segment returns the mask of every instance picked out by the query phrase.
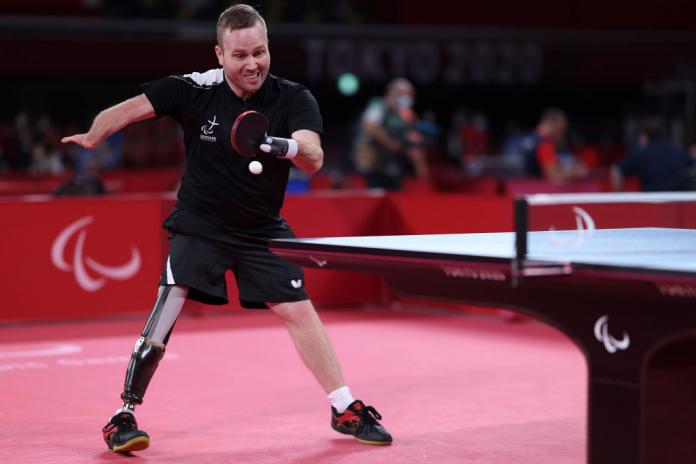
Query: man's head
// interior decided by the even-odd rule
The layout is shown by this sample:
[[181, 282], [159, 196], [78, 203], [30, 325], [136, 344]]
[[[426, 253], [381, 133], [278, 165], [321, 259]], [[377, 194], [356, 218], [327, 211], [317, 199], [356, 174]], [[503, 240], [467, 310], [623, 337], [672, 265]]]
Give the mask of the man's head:
[[547, 108], [542, 114], [538, 129], [541, 135], [548, 137], [556, 141], [561, 140], [567, 130], [568, 122], [566, 114], [563, 110], [556, 108]]
[[270, 63], [266, 25], [264, 20], [254, 8], [248, 5], [240, 4], [229, 7], [221, 13], [217, 25], [217, 43], [215, 50], [219, 63], [223, 68], [228, 83], [238, 96], [245, 99], [253, 95], [262, 85], [268, 74]]
[[385, 95], [385, 101], [387, 105], [395, 110], [411, 108], [415, 99], [415, 90], [410, 81], [404, 78], [395, 78], [387, 84]]
[[640, 132], [639, 137], [645, 139], [645, 143], [666, 138], [667, 134], [662, 120], [656, 115], [650, 115], [643, 118], [640, 124]]

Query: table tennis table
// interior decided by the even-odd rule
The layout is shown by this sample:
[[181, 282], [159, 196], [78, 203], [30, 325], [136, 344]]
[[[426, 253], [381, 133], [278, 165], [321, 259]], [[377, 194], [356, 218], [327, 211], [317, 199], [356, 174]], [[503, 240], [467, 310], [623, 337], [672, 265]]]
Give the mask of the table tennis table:
[[522, 266], [518, 259], [519, 236], [515, 233], [501, 233], [347, 237], [273, 240], [270, 248], [282, 257], [311, 268], [381, 274], [396, 292], [409, 297], [429, 298], [510, 309], [531, 315], [559, 329], [575, 342], [585, 356], [588, 369], [588, 463], [595, 464], [692, 462], [696, 453], [696, 241], [696, 230], [671, 228], [628, 228], [624, 229], [570, 230], [529, 232], [525, 236], [526, 255]]

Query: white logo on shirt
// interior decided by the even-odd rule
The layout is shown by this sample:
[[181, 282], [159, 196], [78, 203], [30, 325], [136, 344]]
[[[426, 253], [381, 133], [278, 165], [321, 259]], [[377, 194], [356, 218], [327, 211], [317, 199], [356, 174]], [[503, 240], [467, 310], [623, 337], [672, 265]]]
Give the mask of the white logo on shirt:
[[208, 120], [208, 125], [204, 125], [200, 128], [202, 133], [200, 136], [201, 140], [211, 142], [216, 142], [216, 138], [213, 134], [213, 130], [215, 126], [220, 125], [216, 121], [216, 115], [214, 115], [213, 120]]

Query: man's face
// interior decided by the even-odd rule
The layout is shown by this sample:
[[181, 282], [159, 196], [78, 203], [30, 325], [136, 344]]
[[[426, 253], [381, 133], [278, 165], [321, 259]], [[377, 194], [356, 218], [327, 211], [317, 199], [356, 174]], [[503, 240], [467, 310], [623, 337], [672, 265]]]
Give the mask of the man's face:
[[409, 107], [413, 104], [415, 93], [412, 87], [406, 83], [399, 82], [393, 85], [388, 91], [385, 99], [388, 106], [396, 110]]
[[568, 126], [567, 120], [564, 118], [555, 119], [551, 125], [551, 132], [550, 137], [558, 142], [562, 141]]
[[244, 99], [251, 97], [262, 85], [268, 74], [270, 63], [267, 35], [264, 26], [260, 23], [256, 23], [253, 27], [234, 30], [225, 30], [222, 39], [222, 48], [216, 45], [215, 50], [219, 63], [223, 68], [227, 81], [237, 96]]

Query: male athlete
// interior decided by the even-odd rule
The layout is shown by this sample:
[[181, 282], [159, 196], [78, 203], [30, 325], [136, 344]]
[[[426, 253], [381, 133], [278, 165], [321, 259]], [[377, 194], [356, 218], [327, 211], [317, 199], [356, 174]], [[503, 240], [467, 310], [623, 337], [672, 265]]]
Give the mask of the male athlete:
[[[173, 327], [186, 298], [210, 304], [224, 304], [228, 302], [224, 273], [230, 268], [235, 274], [242, 306], [249, 308], [269, 308], [284, 321], [300, 356], [332, 401], [331, 425], [338, 432], [355, 436], [362, 443], [388, 446], [393, 438], [377, 421], [382, 418], [375, 409], [352, 397], [323, 326], [303, 287], [303, 270], [275, 255], [268, 250], [268, 239], [294, 237], [290, 227], [279, 215], [291, 165], [311, 174], [322, 167], [323, 153], [321, 146], [322, 121], [316, 100], [305, 87], [269, 74], [270, 58], [265, 20], [249, 5], [234, 5], [219, 16], [215, 51], [221, 68], [182, 76], [170, 76], [143, 86], [144, 93], [100, 112], [94, 120], [88, 132], [63, 138], [63, 143], [72, 142], [90, 149], [115, 132], [136, 121], [167, 115], [176, 119], [184, 129], [187, 162], [175, 208], [163, 225], [171, 234], [169, 255], [162, 274], [156, 304], [136, 344], [127, 368], [121, 407], [102, 430], [106, 443], [115, 453], [142, 450], [149, 446], [149, 436], [137, 427], [134, 412], [135, 405], [141, 404], [148, 385], [164, 352]], [[269, 119], [268, 136], [260, 148], [263, 152], [257, 158], [263, 165], [263, 173], [254, 176], [247, 167], [250, 160], [232, 151], [229, 133], [238, 114], [248, 110], [258, 110]]]

